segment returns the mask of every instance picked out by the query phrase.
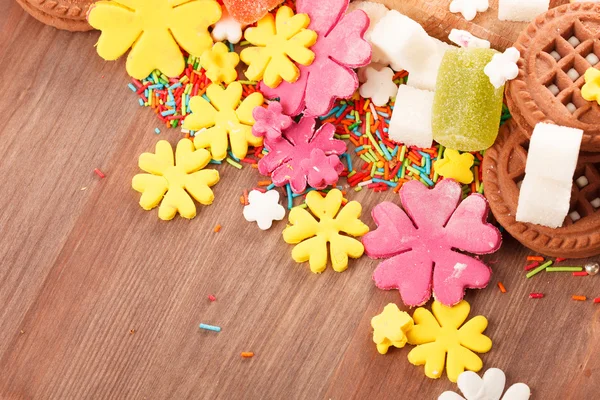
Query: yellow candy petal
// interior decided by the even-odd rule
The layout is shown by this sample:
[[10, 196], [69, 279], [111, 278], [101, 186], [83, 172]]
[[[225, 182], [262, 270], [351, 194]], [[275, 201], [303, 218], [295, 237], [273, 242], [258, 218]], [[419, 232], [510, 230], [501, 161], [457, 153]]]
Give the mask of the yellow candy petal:
[[336, 189], [332, 189], [324, 198], [318, 193], [314, 191], [309, 192], [306, 197], [306, 203], [313, 214], [319, 218], [323, 216], [328, 216], [334, 218], [341, 206], [343, 196], [340, 190]]
[[485, 353], [491, 350], [492, 346], [492, 340], [481, 333], [487, 328], [488, 322], [486, 318], [482, 316], [476, 316], [463, 325], [459, 330], [459, 338], [461, 345], [478, 353]]
[[164, 197], [159, 208], [159, 218], [163, 220], [172, 220], [178, 212], [183, 218], [191, 219], [196, 216], [196, 208], [190, 196], [182, 188], [170, 188]]
[[262, 94], [257, 92], [255, 92], [245, 98], [237, 109], [236, 114], [241, 123], [252, 126], [255, 122], [253, 115], [254, 108], [261, 106], [264, 102], [264, 98]]
[[206, 205], [211, 205], [214, 199], [214, 194], [210, 187], [216, 184], [219, 180], [219, 173], [215, 170], [203, 170], [194, 173], [186, 177], [185, 188], [192, 197], [201, 204]]
[[417, 346], [409, 352], [408, 357], [409, 362], [414, 365], [425, 365], [425, 375], [430, 378], [435, 379], [440, 378], [444, 370], [446, 354], [445, 349], [435, 342], [433, 343], [429, 343]]
[[327, 265], [327, 243], [325, 239], [320, 236], [315, 236], [296, 245], [292, 251], [292, 258], [299, 263], [309, 261], [310, 268], [313, 273], [320, 273], [324, 271]]
[[357, 258], [361, 257], [364, 252], [364, 246], [360, 241], [346, 236], [338, 235], [333, 235], [330, 239], [330, 247], [332, 266], [336, 272], [342, 272], [348, 268], [348, 257]]
[[168, 188], [167, 180], [163, 177], [149, 174], [138, 174], [133, 178], [132, 183], [133, 189], [143, 194], [142, 195], [139, 203], [144, 210], [150, 210], [159, 205]]
[[483, 366], [482, 360], [473, 352], [461, 346], [455, 346], [448, 350], [447, 361], [447, 373], [448, 377], [451, 382], [457, 382], [459, 375], [466, 370], [477, 372], [481, 370]]
[[196, 148], [209, 148], [213, 158], [216, 160], [222, 160], [227, 157], [228, 137], [226, 130], [219, 126], [216, 126], [197, 133], [195, 135], [194, 144]]
[[457, 329], [466, 321], [470, 311], [470, 307], [469, 303], [463, 300], [454, 306], [450, 307], [444, 305], [438, 301], [434, 301], [432, 305], [432, 310], [435, 317], [442, 327]]
[[173, 166], [174, 164], [173, 150], [169, 142], [165, 140], [157, 141], [155, 154], [149, 153], [143, 153], [139, 158], [139, 167], [146, 172], [156, 175], [163, 175], [168, 168]]
[[369, 227], [361, 221], [359, 219], [361, 214], [362, 208], [361, 204], [356, 201], [351, 201], [342, 208], [336, 218], [337, 225], [341, 231], [353, 236], [362, 236], [369, 232]]
[[195, 147], [192, 141], [188, 139], [183, 139], [178, 142], [176, 153], [176, 164], [184, 169], [187, 174], [197, 171], [205, 167], [209, 163], [211, 158], [209, 152], [203, 149], [195, 150]]
[[431, 312], [424, 308], [421, 307], [416, 309], [413, 315], [415, 325], [407, 334], [409, 344], [417, 345], [427, 343], [434, 342], [438, 336], [440, 331], [440, 327], [437, 321]]
[[127, 72], [133, 77], [137, 79], [143, 79], [152, 73], [155, 69], [159, 69], [161, 72], [170, 77], [178, 77], [185, 68], [185, 63], [181, 52], [178, 45], [165, 27], [164, 31], [156, 29], [144, 31], [138, 40], [133, 46], [126, 63]]
[[92, 27], [102, 31], [97, 44], [97, 53], [104, 59], [108, 61], [115, 60], [124, 55], [142, 33], [142, 27], [135, 15], [132, 11], [113, 2], [105, 1], [100, 1], [91, 6], [88, 17], [88, 21]]
[[212, 0], [197, 0], [184, 3], [179, 6], [174, 8], [170, 16], [169, 27], [180, 46], [193, 56], [199, 56], [206, 50], [210, 49], [213, 44], [213, 40], [208, 31], [208, 27], [219, 21], [222, 13], [221, 8], [218, 3]]
[[204, 128], [207, 128], [214, 125], [216, 117], [217, 111], [214, 107], [201, 96], [196, 96], [191, 99], [189, 104], [192, 114], [186, 117], [183, 125], [184, 129], [198, 131]]
[[302, 208], [298, 207], [294, 207], [289, 214], [289, 220], [292, 225], [285, 228], [283, 234], [284, 241], [289, 244], [295, 244], [315, 235], [319, 227], [318, 223], [309, 212]]

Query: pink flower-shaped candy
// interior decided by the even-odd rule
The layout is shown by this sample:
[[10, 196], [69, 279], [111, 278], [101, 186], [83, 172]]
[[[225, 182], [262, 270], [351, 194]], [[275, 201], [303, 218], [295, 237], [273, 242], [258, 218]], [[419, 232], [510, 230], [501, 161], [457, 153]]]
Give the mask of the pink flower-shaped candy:
[[309, 117], [304, 117], [297, 123], [292, 123], [291, 127], [284, 131], [281, 139], [273, 140], [266, 139], [264, 143], [269, 152], [258, 163], [259, 172], [264, 175], [270, 176], [274, 184], [278, 186], [283, 186], [289, 182], [294, 193], [302, 193], [306, 188], [308, 184], [317, 189], [322, 189], [337, 182], [339, 175], [344, 168], [338, 157], [346, 151], [346, 143], [333, 138], [335, 131], [335, 127], [328, 123], [315, 131], [316, 119]]
[[315, 54], [314, 62], [308, 66], [299, 66], [301, 77], [294, 83], [282, 82], [275, 90], [261, 83], [260, 88], [267, 98], [280, 98], [285, 114], [295, 116], [305, 110], [305, 115], [322, 116], [328, 113], [337, 98], [350, 98], [359, 86], [358, 78], [353, 69], [367, 65], [371, 59], [371, 46], [363, 37], [369, 26], [369, 19], [361, 9], [345, 14], [350, 0], [296, 0], [297, 13], [308, 13], [311, 22], [308, 29], [318, 32], [317, 43], [310, 48]]
[[281, 136], [283, 131], [289, 128], [292, 123], [292, 118], [284, 114], [282, 105], [278, 102], [271, 102], [266, 109], [262, 107], [256, 107], [253, 111], [253, 117], [255, 120], [252, 130], [253, 135], [257, 137], [265, 137], [269, 140], [273, 141], [279, 139]]
[[404, 303], [409, 306], [423, 305], [430, 299], [432, 291], [435, 298], [445, 305], [452, 306], [463, 300], [465, 288], [484, 288], [490, 280], [491, 270], [479, 260], [453, 250], [457, 249], [477, 254], [494, 253], [501, 246], [501, 235], [497, 228], [487, 223], [488, 205], [484, 197], [477, 194], [471, 195], [459, 204], [461, 197], [461, 185], [449, 179], [440, 182], [431, 191], [418, 181], [407, 182], [400, 191], [401, 201], [406, 213], [394, 203], [384, 202], [375, 207], [372, 214], [378, 228], [362, 238], [367, 255], [373, 258], [388, 258], [377, 267], [373, 275], [377, 287], [385, 290], [398, 289]]

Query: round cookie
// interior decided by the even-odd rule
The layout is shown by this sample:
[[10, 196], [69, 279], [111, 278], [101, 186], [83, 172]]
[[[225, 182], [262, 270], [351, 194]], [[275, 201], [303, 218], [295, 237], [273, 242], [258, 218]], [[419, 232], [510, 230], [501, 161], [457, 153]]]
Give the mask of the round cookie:
[[39, 21], [45, 24], [59, 29], [71, 31], [87, 31], [93, 28], [88, 24], [86, 17], [89, 6], [97, 0], [16, 0], [26, 12]]
[[568, 215], [562, 227], [555, 229], [528, 223], [517, 222], [515, 218], [519, 195], [519, 184], [524, 178], [530, 132], [528, 135], [511, 118], [500, 130], [496, 143], [486, 151], [483, 164], [483, 179], [485, 186], [485, 194], [495, 218], [512, 236], [528, 248], [545, 255], [554, 257], [577, 258], [591, 257], [600, 254], [600, 153], [581, 152], [576, 169], [574, 179], [585, 176], [588, 182], [584, 187], [580, 188], [577, 184], [573, 184], [569, 214], [576, 210], [582, 218], [574, 222]]
[[518, 62], [519, 76], [508, 83], [506, 92], [507, 102], [513, 116], [529, 138], [534, 126], [540, 122], [552, 122], [559, 125], [585, 130], [581, 148], [585, 151], [600, 151], [600, 105], [594, 102], [587, 102], [581, 95], [581, 88], [585, 84], [584, 75], [588, 68], [600, 66], [600, 3], [575, 3], [555, 8], [536, 18], [521, 34], [515, 44], [521, 55]]

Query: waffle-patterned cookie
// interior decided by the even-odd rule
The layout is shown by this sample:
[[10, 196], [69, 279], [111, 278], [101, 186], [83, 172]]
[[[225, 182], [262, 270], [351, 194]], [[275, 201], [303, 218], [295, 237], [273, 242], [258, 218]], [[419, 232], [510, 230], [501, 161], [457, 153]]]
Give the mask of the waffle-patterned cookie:
[[600, 153], [581, 152], [575, 174], [571, 197], [570, 211], [561, 228], [553, 229], [538, 225], [515, 221], [520, 184], [524, 178], [529, 139], [524, 130], [518, 127], [512, 118], [500, 130], [498, 138], [493, 147], [486, 151], [483, 164], [483, 178], [485, 186], [485, 193], [495, 218], [510, 234], [527, 247], [539, 253], [554, 257], [583, 258], [600, 254]]
[[17, 0], [24, 10], [37, 20], [43, 23], [63, 30], [74, 31], [87, 31], [93, 28], [88, 24], [86, 17], [89, 6], [98, 0]]
[[534, 126], [539, 122], [552, 122], [559, 125], [577, 128], [584, 130], [582, 149], [586, 151], [600, 151], [600, 105], [584, 100], [581, 95], [581, 87], [585, 84], [584, 73], [590, 67], [600, 67], [600, 3], [575, 3], [555, 8], [535, 19], [521, 34], [515, 46], [521, 53], [518, 78], [507, 84], [506, 98], [513, 116], [529, 137]]

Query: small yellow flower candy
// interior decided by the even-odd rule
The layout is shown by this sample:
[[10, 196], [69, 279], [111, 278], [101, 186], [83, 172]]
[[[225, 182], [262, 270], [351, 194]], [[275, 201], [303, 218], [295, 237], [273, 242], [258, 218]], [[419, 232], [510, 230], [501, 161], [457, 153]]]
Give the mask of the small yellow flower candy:
[[311, 65], [316, 56], [308, 48], [316, 43], [317, 33], [307, 28], [310, 23], [310, 19], [307, 14], [294, 14], [291, 8], [285, 6], [278, 8], [275, 19], [272, 14], [268, 14], [258, 22], [256, 27], [251, 27], [245, 30], [245, 40], [258, 47], [248, 47], [241, 51], [241, 60], [249, 66], [246, 75], [249, 80], [263, 80], [265, 84], [271, 88], [275, 88], [284, 80], [291, 83], [295, 82], [299, 77], [300, 72], [298, 68], [291, 60], [305, 66]]
[[457, 150], [451, 149], [446, 149], [442, 158], [438, 160], [434, 163], [434, 168], [437, 173], [445, 178], [451, 178], [463, 184], [470, 184], [474, 178], [471, 169], [474, 163], [474, 156], [469, 153], [460, 154]]
[[195, 150], [192, 141], [188, 139], [181, 139], [177, 146], [175, 159], [170, 143], [164, 139], [157, 143], [155, 153], [143, 153], [139, 158], [139, 167], [147, 173], [136, 175], [132, 181], [132, 188], [141, 193], [140, 205], [146, 210], [151, 210], [159, 205], [159, 218], [163, 220], [172, 220], [178, 212], [183, 218], [193, 219], [196, 215], [196, 207], [192, 198], [204, 205], [210, 205], [215, 197], [210, 187], [219, 182], [219, 173], [215, 170], [202, 170], [211, 161], [210, 153], [203, 149]]
[[432, 308], [433, 314], [425, 308], [417, 308], [413, 315], [415, 326], [407, 333], [408, 343], [416, 346], [408, 355], [408, 361], [414, 365], [425, 365], [425, 375], [430, 378], [440, 378], [445, 368], [450, 382], [456, 382], [460, 374], [466, 370], [477, 372], [483, 367], [482, 361], [475, 353], [485, 353], [492, 349], [492, 341], [482, 333], [489, 323], [484, 316], [476, 316], [465, 323], [470, 311], [470, 304], [463, 300], [451, 308], [437, 301], [433, 301]]
[[255, 122], [252, 113], [255, 107], [261, 106], [264, 101], [263, 95], [257, 92], [251, 94], [240, 103], [243, 92], [242, 85], [237, 81], [231, 83], [225, 90], [217, 84], [212, 84], [207, 88], [206, 95], [210, 100], [209, 102], [200, 96], [193, 97], [190, 101], [190, 108], [193, 113], [185, 119], [183, 128], [196, 131], [194, 142], [195, 148], [210, 148], [213, 159], [222, 160], [227, 157], [228, 137], [232, 152], [239, 159], [246, 157], [249, 145], [260, 146], [263, 142], [262, 138], [252, 135], [252, 127]]
[[208, 31], [209, 27], [221, 18], [221, 8], [215, 0], [114, 0], [110, 1], [98, 1], [90, 7], [88, 18], [90, 25], [102, 32], [97, 44], [97, 52], [105, 60], [116, 60], [127, 52], [131, 47], [126, 66], [128, 74], [137, 79], [144, 79], [156, 69], [170, 77], [178, 77], [186, 66], [180, 47], [192, 55], [198, 57], [214, 43]]
[[366, 234], [370, 229], [359, 219], [362, 208], [359, 202], [351, 201], [342, 208], [343, 195], [339, 189], [333, 189], [323, 198], [318, 192], [312, 191], [306, 195], [306, 204], [315, 217], [306, 210], [300, 207], [296, 207], [291, 210], [289, 216], [289, 224], [283, 232], [285, 242], [291, 244], [297, 244], [292, 251], [292, 258], [299, 263], [309, 261], [311, 272], [320, 273], [324, 271], [327, 265], [328, 255], [327, 242], [330, 246], [331, 258], [333, 269], [338, 272], [344, 272], [348, 266], [348, 257], [359, 258], [364, 254], [364, 247], [360, 241], [345, 235], [340, 235], [340, 231], [356, 237]]
[[202, 67], [206, 69], [206, 76], [214, 83], [222, 83], [229, 84], [237, 79], [236, 67], [240, 61], [238, 54], [234, 52], [229, 52], [228, 46], [221, 42], [218, 42], [213, 46], [211, 50], [206, 50], [202, 55], [200, 61]]
[[404, 347], [407, 341], [406, 333], [412, 328], [414, 324], [413, 320], [408, 313], [399, 310], [396, 304], [390, 303], [384, 307], [384, 309], [382, 313], [372, 318], [371, 325], [374, 328], [373, 339], [380, 354], [386, 354], [390, 346], [398, 348]]
[[583, 98], [588, 101], [596, 101], [600, 106], [600, 70], [590, 67], [585, 74], [585, 80], [586, 84], [582, 87], [581, 92]]

